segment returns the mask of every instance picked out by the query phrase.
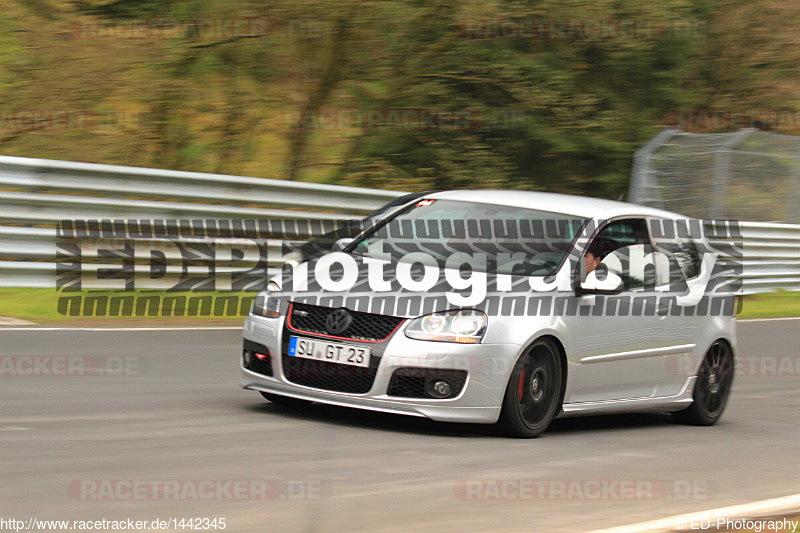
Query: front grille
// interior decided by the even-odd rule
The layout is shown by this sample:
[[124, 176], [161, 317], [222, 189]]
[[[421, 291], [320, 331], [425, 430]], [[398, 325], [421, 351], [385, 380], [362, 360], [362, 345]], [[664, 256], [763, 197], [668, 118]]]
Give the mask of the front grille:
[[[253, 372], [268, 376], [273, 376], [272, 361], [271, 353], [269, 349], [262, 345], [248, 340], [243, 340], [243, 351], [242, 355], [244, 368]], [[255, 356], [256, 353], [262, 354], [267, 357], [261, 360]]]
[[[334, 363], [284, 355], [283, 359], [283, 368], [285, 377], [291, 382], [301, 385], [325, 390], [358, 394], [367, 393], [371, 388], [376, 375], [379, 358], [372, 356], [369, 368]], [[288, 353], [284, 350], [284, 354]]]
[[[354, 319], [345, 331], [336, 334], [337, 337], [363, 341], [377, 342], [386, 339], [403, 322], [404, 318], [355, 311], [351, 311]], [[289, 311], [290, 330], [321, 335], [330, 335], [325, 326], [326, 319], [335, 308], [323, 307], [297, 302], [292, 302]]]
[[464, 386], [468, 373], [463, 370], [419, 368], [402, 368], [395, 371], [390, 382], [387, 394], [391, 396], [414, 398], [435, 398], [427, 392], [426, 383], [441, 379], [448, 381], [451, 386], [451, 391], [447, 398], [454, 398], [460, 393]]

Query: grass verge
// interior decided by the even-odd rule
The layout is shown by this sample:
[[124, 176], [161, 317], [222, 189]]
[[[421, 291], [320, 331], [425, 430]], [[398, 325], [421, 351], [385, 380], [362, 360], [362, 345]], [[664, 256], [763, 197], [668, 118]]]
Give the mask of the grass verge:
[[739, 314], [739, 318], [767, 318], [796, 317], [800, 316], [800, 291], [779, 291], [777, 292], [754, 295], [744, 297]]
[[[0, 316], [17, 318], [41, 324], [121, 325], [142, 324], [183, 325], [236, 325], [241, 323], [249, 308], [250, 299], [256, 294], [241, 292], [197, 292], [135, 291], [128, 293], [102, 292], [67, 292], [50, 289], [26, 288], [0, 288]], [[740, 307], [739, 318], [800, 317], [800, 292], [775, 292], [744, 297]], [[163, 307], [169, 303], [171, 311], [165, 315]], [[80, 309], [75, 305], [80, 297]], [[165, 296], [173, 299], [165, 302]], [[127, 301], [119, 299], [128, 297]], [[87, 301], [87, 297], [95, 299]]]
[[128, 292], [85, 291], [69, 292], [43, 288], [0, 288], [0, 316], [22, 319], [45, 325], [83, 325], [87, 326], [104, 325], [114, 326], [147, 325], [241, 325], [255, 293], [214, 291], [204, 292], [176, 292], [139, 290]]

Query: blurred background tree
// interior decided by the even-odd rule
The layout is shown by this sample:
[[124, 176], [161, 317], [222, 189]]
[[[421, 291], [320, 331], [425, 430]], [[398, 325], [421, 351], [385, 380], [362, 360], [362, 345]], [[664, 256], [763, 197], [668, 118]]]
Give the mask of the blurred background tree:
[[[626, 191], [633, 152], [677, 114], [685, 110], [795, 110], [798, 100], [796, 12], [788, 0], [630, 0], [567, 0], [459, 2], [454, 0], [357, 2], [353, 0], [300, 0], [290, 3], [237, 0], [0, 0], [0, 154], [214, 172], [407, 190], [488, 187], [532, 189], [615, 197]], [[65, 115], [78, 118], [64, 126], [46, 118]]]

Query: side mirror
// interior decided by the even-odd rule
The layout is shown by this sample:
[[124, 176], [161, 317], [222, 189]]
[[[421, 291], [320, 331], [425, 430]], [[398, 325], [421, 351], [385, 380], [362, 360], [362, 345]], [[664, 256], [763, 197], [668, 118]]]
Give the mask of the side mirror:
[[284, 264], [288, 264], [292, 266], [298, 265], [304, 262], [306, 259], [302, 252], [298, 251], [292, 251], [283, 257]]
[[622, 278], [617, 274], [607, 269], [600, 269], [605, 271], [599, 274], [597, 269], [588, 274], [585, 281], [582, 282], [580, 286], [581, 290], [587, 293], [600, 293], [615, 294], [623, 291], [624, 285]]

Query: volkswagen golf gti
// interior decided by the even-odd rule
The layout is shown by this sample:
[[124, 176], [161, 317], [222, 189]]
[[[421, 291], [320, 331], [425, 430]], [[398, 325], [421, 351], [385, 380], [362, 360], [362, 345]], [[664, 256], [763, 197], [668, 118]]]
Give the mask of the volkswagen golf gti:
[[736, 344], [734, 302], [736, 288], [728, 266], [735, 261], [728, 251], [715, 250], [702, 222], [669, 212], [622, 202], [538, 192], [483, 190], [462, 190], [417, 194], [359, 227], [356, 237], [339, 240], [330, 252], [291, 260], [257, 297], [245, 321], [240, 362], [242, 388], [258, 391], [271, 402], [297, 405], [315, 402], [427, 418], [438, 421], [495, 424], [505, 435], [536, 438], [555, 418], [575, 415], [650, 411], [672, 413], [677, 420], [696, 425], [712, 425], [720, 419], [732, 388]]

